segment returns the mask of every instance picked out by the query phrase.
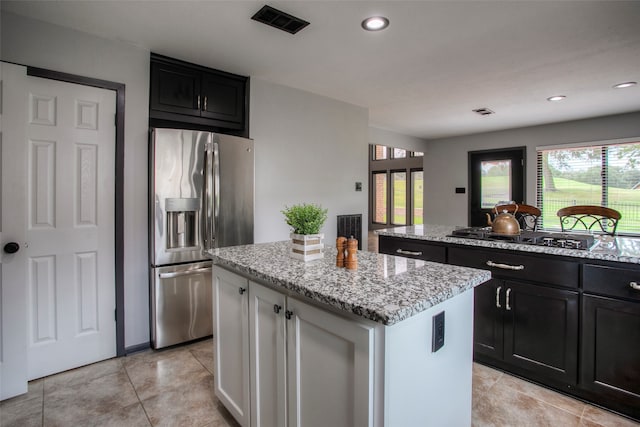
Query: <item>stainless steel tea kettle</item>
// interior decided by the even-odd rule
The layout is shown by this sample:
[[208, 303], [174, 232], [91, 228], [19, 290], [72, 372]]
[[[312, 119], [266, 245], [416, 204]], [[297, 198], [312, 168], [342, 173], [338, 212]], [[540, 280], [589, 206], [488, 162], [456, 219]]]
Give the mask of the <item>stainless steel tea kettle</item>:
[[[491, 216], [488, 212], [487, 215], [488, 225], [492, 226], [492, 231], [495, 233], [509, 235], [516, 235], [520, 233], [520, 225], [518, 221], [513, 214], [508, 213], [505, 209], [502, 213], [498, 213], [497, 206], [494, 208], [496, 216], [492, 221]], [[514, 215], [518, 209], [518, 204], [514, 211]]]

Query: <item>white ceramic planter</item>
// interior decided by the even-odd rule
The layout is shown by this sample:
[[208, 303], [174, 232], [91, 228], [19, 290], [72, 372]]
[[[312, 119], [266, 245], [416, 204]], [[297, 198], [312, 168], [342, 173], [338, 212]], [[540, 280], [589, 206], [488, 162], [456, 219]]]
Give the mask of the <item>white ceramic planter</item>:
[[324, 242], [323, 244], [324, 234], [303, 235], [291, 233], [290, 235], [291, 239], [291, 248], [290, 253], [291, 257], [305, 261], [309, 261], [317, 259], [323, 258], [324, 254]]

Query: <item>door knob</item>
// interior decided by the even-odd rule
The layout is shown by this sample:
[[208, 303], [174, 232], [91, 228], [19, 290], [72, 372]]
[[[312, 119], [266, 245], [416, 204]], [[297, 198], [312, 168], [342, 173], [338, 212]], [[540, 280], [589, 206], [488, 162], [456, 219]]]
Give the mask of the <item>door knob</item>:
[[20, 248], [19, 244], [15, 242], [10, 242], [6, 244], [5, 244], [3, 249], [5, 253], [12, 254], [18, 252]]

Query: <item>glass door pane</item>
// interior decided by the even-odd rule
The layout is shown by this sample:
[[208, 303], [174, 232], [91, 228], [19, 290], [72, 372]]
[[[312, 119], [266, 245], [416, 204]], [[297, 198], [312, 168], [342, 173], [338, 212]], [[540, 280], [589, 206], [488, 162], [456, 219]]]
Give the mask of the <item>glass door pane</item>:
[[412, 217], [413, 221], [413, 225], [419, 225], [423, 224], [423, 171], [411, 171], [411, 185], [413, 214]]
[[387, 176], [386, 172], [373, 174], [374, 186], [374, 191], [373, 206], [374, 214], [373, 223], [387, 224]]
[[481, 161], [481, 183], [480, 187], [481, 207], [484, 209], [490, 209], [500, 202], [513, 201], [511, 187], [512, 187], [511, 178], [511, 160], [501, 160], [495, 161]]
[[392, 213], [392, 224], [397, 225], [406, 225], [407, 221], [407, 172], [391, 172], [392, 180], [392, 190], [393, 194]]

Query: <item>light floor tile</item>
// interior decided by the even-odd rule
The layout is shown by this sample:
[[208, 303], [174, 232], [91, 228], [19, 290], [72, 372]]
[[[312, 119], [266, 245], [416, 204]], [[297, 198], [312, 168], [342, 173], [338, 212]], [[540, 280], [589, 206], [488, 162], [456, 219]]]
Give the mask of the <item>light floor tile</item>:
[[[159, 426], [240, 427], [215, 396], [213, 390], [214, 354], [213, 341], [209, 339], [158, 351], [146, 351], [122, 358], [109, 360], [30, 382], [28, 394], [0, 402], [0, 427], [50, 427], [63, 426], [138, 427]], [[546, 426], [617, 427], [640, 427], [638, 423], [483, 365], [473, 363], [473, 427], [542, 427]]]

